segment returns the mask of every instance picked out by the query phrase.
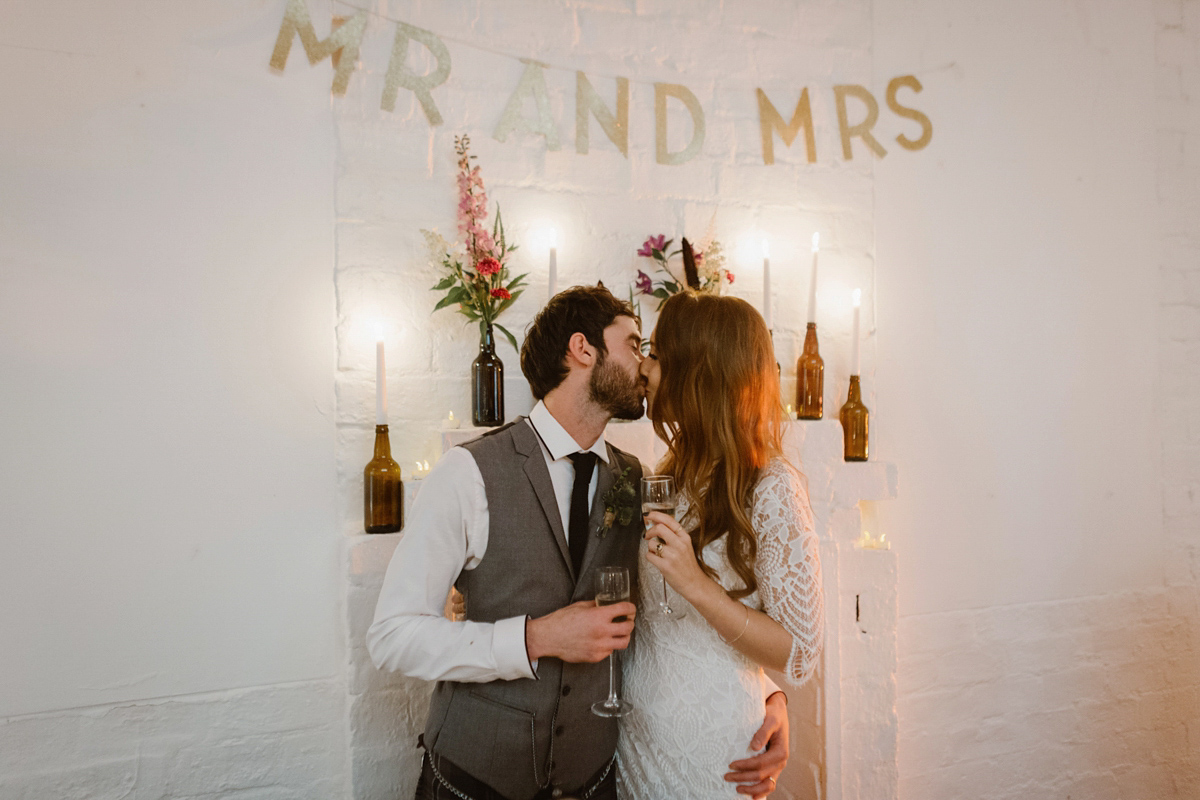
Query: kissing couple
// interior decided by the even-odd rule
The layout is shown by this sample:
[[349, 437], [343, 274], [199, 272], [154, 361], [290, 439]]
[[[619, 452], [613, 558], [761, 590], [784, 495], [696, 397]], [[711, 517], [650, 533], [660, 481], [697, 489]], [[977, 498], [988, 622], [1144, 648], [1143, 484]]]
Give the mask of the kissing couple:
[[[417, 799], [526, 800], [549, 798], [656, 800], [762, 797], [773, 791], [789, 756], [786, 696], [764, 675], [763, 666], [780, 672], [795, 686], [812, 676], [821, 648], [824, 618], [817, 541], [804, 478], [782, 455], [782, 416], [777, 369], [769, 332], [757, 310], [741, 299], [685, 292], [665, 301], [646, 357], [635, 311], [602, 287], [574, 287], [553, 297], [532, 322], [521, 351], [521, 368], [538, 402], [530, 414], [447, 452], [425, 479], [386, 574], [366, 644], [377, 668], [437, 682], [420, 744], [424, 749]], [[658, 470], [678, 485], [677, 515], [641, 511], [637, 493], [643, 469], [637, 458], [603, 441], [609, 420], [641, 418], [645, 402], [656, 432], [670, 447]], [[624, 649], [623, 693], [633, 710], [619, 720], [593, 713], [593, 704], [609, 695], [609, 654]], [[612, 566], [629, 570], [635, 601], [597, 606], [596, 575]], [[465, 621], [447, 620], [442, 611], [452, 585], [465, 595]]]

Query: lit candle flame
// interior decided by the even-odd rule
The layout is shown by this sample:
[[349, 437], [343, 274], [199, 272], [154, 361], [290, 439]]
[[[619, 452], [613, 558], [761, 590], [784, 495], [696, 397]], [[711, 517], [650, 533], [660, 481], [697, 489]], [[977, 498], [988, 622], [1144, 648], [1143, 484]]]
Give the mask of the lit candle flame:
[[819, 251], [819, 241], [820, 237], [819, 232], [814, 232], [812, 236], [812, 250], [814, 253]]
[[861, 288], [856, 288], [853, 293], [853, 304], [855, 308], [860, 307], [861, 303]]
[[761, 247], [762, 255], [764, 259], [770, 257], [770, 252], [769, 241], [765, 238], [761, 240]]
[[547, 235], [548, 246], [552, 249], [557, 249], [558, 245], [558, 239], [557, 228], [551, 227], [547, 229], [546, 237]]

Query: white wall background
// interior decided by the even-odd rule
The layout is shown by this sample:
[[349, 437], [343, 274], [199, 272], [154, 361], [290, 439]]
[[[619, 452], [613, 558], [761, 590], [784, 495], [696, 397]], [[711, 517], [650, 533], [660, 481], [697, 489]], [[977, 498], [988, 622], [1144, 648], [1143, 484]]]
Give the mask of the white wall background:
[[[757, 302], [760, 276], [742, 242], [772, 237], [777, 339], [786, 379], [799, 348], [810, 232], [822, 232], [822, 339], [830, 412], [841, 403], [848, 369], [849, 289], [866, 289], [864, 370], [876, 456], [900, 465], [900, 498], [873, 511], [900, 559], [900, 797], [1195, 797], [1198, 706], [1195, 581], [1200, 509], [1198, 182], [1200, 1], [992, 4], [910, 0], [846, 2], [377, 2], [347, 96], [330, 98], [330, 64], [307, 65], [297, 41], [282, 77], [267, 71], [283, 1], [92, 5], [9, 0], [0, 32], [0, 441], [0, 797], [331, 797], [382, 763], [347, 764], [345, 700], [359, 619], [342, 631], [339, 545], [361, 525], [360, 472], [370, 450], [371, 326], [387, 324], [394, 453], [403, 464], [434, 453], [434, 429], [448, 408], [465, 417], [473, 336], [450, 311], [432, 316], [434, 271], [423, 263], [418, 228], [453, 230], [453, 134], [467, 131], [535, 280], [505, 320], [520, 330], [544, 297], [545, 251], [533, 233], [547, 222], [560, 228], [560, 280], [626, 286], [638, 264], [633, 252], [648, 232], [701, 236], [711, 217], [737, 258], [735, 291]], [[394, 28], [389, 16], [442, 33], [455, 61], [449, 82], [433, 93], [447, 122], [433, 131], [404, 91], [394, 114], [378, 109]], [[700, 158], [677, 168], [653, 163], [653, 80], [687, 84], [707, 111], [708, 138]], [[546, 74], [563, 150], [549, 154], [538, 137], [490, 138], [522, 65], [499, 54], [536, 58], [563, 68]], [[613, 75], [631, 78], [630, 155], [623, 159], [592, 122], [592, 153], [574, 153], [574, 69], [582, 69], [611, 104]], [[786, 116], [804, 85], [812, 94], [819, 162], [776, 141], [776, 165], [762, 165], [754, 88], [762, 87]], [[841, 157], [831, 85], [859, 82], [881, 101], [877, 134], [889, 155]], [[915, 154], [893, 144], [915, 127], [886, 111], [886, 81], [911, 72], [925, 87], [911, 102], [934, 120], [933, 143]], [[513, 353], [504, 345], [511, 415], [529, 406]], [[313, 0], [308, 4], [320, 35], [346, 4]], [[387, 726], [350, 702], [350, 724]]]
[[246, 754], [258, 752], [278, 765], [270, 781], [302, 793], [340, 790], [344, 757], [333, 471], [333, 246], [334, 138], [326, 74], [299, 72], [283, 82], [265, 69], [282, 10], [277, 3], [212, 2], [203, 4], [6, 2], [0, 41], [0, 361], [0, 520], [0, 797], [115, 797], [133, 785], [171, 787], [170, 797], [253, 788], [264, 781]]

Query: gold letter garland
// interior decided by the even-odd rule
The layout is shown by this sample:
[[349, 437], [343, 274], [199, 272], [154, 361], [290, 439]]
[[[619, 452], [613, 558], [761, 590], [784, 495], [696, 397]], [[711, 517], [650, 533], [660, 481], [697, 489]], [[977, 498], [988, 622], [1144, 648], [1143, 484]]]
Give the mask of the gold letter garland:
[[930, 118], [919, 111], [900, 105], [896, 99], [896, 94], [899, 88], [904, 87], [910, 88], [915, 92], [921, 92], [923, 87], [915, 76], [907, 75], [894, 78], [889, 82], [887, 90], [887, 102], [890, 109], [899, 116], [915, 120], [922, 126], [923, 132], [919, 139], [913, 140], [908, 138], [902, 134], [896, 137], [896, 141], [904, 148], [913, 151], [922, 149], [930, 143], [932, 137], [933, 127]]
[[[870, 132], [878, 117], [878, 106], [876, 100], [866, 88], [859, 85], [835, 85], [834, 89], [844, 158], [852, 161], [853, 155], [851, 144], [852, 137], [857, 136], [880, 158], [886, 156], [886, 151]], [[867, 106], [867, 116], [862, 122], [853, 126], [849, 126], [845, 99], [847, 95], [857, 97]]]
[[814, 163], [816, 159], [815, 139], [810, 101], [807, 86], [802, 92], [790, 121], [785, 125], [780, 114], [760, 87], [756, 91], [758, 100], [764, 164], [774, 164], [773, 131], [778, 131], [785, 145], [791, 147], [802, 125], [805, 133], [806, 152], [808, 163]]
[[[444, 43], [434, 33], [397, 21], [397, 28], [391, 57], [386, 75], [381, 104], [382, 110], [394, 111], [399, 88], [405, 88], [415, 94], [431, 126], [440, 125], [443, 120], [429, 92], [449, 79], [451, 68], [451, 57]], [[426, 75], [416, 75], [406, 65], [409, 39], [413, 39], [424, 45], [437, 59], [437, 69]]]
[[[554, 152], [560, 148], [557, 128], [551, 115], [550, 105], [543, 70], [546, 65], [530, 59], [520, 59], [526, 66], [519, 82], [513, 92], [493, 133], [493, 138], [503, 143], [511, 132], [525, 132], [539, 134], [545, 137], [547, 149]], [[522, 114], [523, 99], [528, 95], [534, 98], [538, 114], [536, 126], [531, 124]]]
[[580, 154], [588, 154], [590, 141], [589, 120], [589, 112], [594, 115], [607, 136], [623, 155], [628, 156], [628, 128], [629, 82], [626, 77], [617, 77], [617, 110], [615, 118], [595, 90], [584, 72], [577, 70], [576, 115], [576, 152]]
[[367, 13], [362, 10], [344, 24], [332, 31], [326, 39], [318, 40], [303, 0], [288, 0], [280, 30], [270, 62], [271, 68], [282, 72], [286, 64], [293, 38], [298, 35], [310, 64], [315, 64], [342, 49], [342, 56], [336, 64], [332, 91], [333, 95], [344, 95], [347, 89], [349, 78], [357, 63], [359, 50], [367, 21]]
[[[655, 83], [656, 157], [658, 164], [677, 165], [685, 163], [699, 154], [705, 138], [706, 127], [704, 114], [698, 100], [692, 92], [683, 85], [677, 84]], [[693, 122], [693, 132], [691, 141], [684, 150], [677, 153], [669, 153], [667, 147], [667, 96], [675, 97], [683, 102], [691, 115]]]

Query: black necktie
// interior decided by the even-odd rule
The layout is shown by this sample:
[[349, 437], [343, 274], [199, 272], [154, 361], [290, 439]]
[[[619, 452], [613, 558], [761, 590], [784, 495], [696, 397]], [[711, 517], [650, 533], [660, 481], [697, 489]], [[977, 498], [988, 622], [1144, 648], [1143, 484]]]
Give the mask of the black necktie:
[[568, 544], [576, 579], [579, 580], [588, 538], [589, 506], [588, 492], [594, 467], [598, 458], [596, 454], [591, 452], [577, 452], [568, 456], [573, 463], [575, 471], [569, 515]]

